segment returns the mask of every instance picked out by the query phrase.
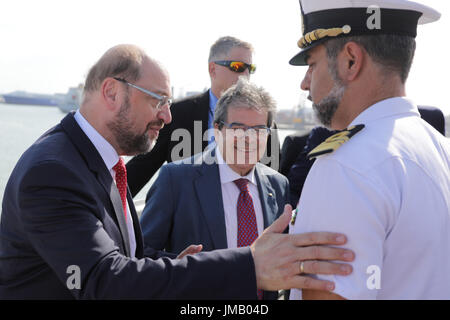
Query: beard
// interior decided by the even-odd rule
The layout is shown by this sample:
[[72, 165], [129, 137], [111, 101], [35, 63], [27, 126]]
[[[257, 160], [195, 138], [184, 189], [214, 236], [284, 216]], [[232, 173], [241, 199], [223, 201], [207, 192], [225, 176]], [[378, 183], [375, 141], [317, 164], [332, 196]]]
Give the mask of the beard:
[[150, 122], [143, 133], [134, 131], [135, 124], [130, 119], [130, 109], [129, 97], [127, 95], [117, 115], [111, 122], [107, 123], [107, 126], [111, 131], [122, 153], [126, 155], [133, 155], [147, 153], [152, 149], [156, 141], [157, 140], [150, 137], [148, 132], [151, 127], [163, 127], [163, 121], [161, 120]]
[[313, 107], [315, 114], [318, 119], [324, 126], [329, 127], [331, 126], [331, 122], [340, 104], [346, 89], [346, 86], [338, 79], [336, 79], [335, 84], [330, 93], [319, 102], [317, 104], [313, 103]]

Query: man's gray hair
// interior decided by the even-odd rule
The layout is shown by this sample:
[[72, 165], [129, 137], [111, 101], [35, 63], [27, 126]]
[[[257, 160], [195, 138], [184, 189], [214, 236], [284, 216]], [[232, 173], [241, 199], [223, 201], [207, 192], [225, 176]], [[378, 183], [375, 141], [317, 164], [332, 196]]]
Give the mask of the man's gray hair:
[[415, 39], [409, 36], [395, 35], [367, 35], [346, 37], [331, 39], [324, 43], [327, 53], [329, 64], [330, 73], [336, 78], [337, 72], [336, 60], [338, 55], [342, 50], [347, 42], [354, 42], [362, 46], [375, 63], [382, 67], [386, 75], [398, 74], [403, 84], [406, 82], [414, 57], [416, 45]]
[[223, 127], [221, 121], [227, 122], [228, 110], [235, 107], [267, 111], [268, 117], [267, 126], [271, 128], [276, 108], [276, 103], [267, 91], [261, 87], [259, 87], [252, 83], [250, 83], [246, 77], [241, 76], [236, 84], [232, 86], [222, 94], [221, 98], [218, 100], [215, 111], [214, 122], [218, 124], [220, 129]]
[[250, 43], [246, 42], [234, 37], [230, 36], [220, 37], [211, 47], [210, 50], [209, 58], [208, 62], [213, 62], [218, 60], [223, 59], [229, 54], [230, 50], [236, 47], [240, 47], [253, 51], [253, 47]]

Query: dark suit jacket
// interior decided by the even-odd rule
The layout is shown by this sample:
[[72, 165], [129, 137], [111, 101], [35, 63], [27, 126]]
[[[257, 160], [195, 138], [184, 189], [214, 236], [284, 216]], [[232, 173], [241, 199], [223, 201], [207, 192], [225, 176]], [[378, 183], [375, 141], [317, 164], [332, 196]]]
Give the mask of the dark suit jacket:
[[[139, 192], [159, 169], [165, 161], [170, 162], [181, 159], [190, 157], [205, 150], [208, 145], [208, 141], [203, 140], [204, 134], [208, 129], [209, 101], [209, 90], [202, 94], [186, 98], [175, 103], [171, 106], [172, 121], [161, 130], [154, 148], [148, 153], [136, 156], [127, 163], [127, 172], [128, 184], [133, 197]], [[275, 129], [269, 137], [265, 156], [274, 160], [268, 164], [278, 171], [279, 151], [279, 141], [278, 134]], [[178, 129], [184, 129], [185, 132], [190, 134], [190, 141], [185, 142], [182, 138], [171, 135]], [[186, 143], [188, 147], [186, 153], [180, 153], [180, 150], [173, 148], [182, 142]], [[175, 156], [172, 155], [172, 151], [175, 151]]]
[[443, 113], [439, 108], [428, 106], [418, 106], [419, 114], [420, 112], [421, 117], [443, 135], [445, 136], [445, 118]]
[[287, 177], [290, 169], [294, 163], [296, 159], [305, 146], [309, 133], [305, 134], [294, 134], [286, 136], [283, 142], [281, 152], [280, 173]]
[[[166, 257], [152, 260], [165, 255], [150, 248], [144, 248], [141, 231], [130, 193], [128, 199], [136, 236], [136, 258], [130, 259], [128, 238], [120, 196], [110, 173], [96, 149], [75, 121], [73, 114], [69, 114], [55, 127], [46, 133], [24, 153], [12, 173], [5, 191], [2, 207], [0, 230], [0, 299], [68, 299], [72, 298], [93, 299], [139, 299], [143, 298], [162, 299], [241, 299], [256, 299], [256, 283], [253, 259], [249, 249], [221, 250], [210, 253], [202, 253], [179, 260], [173, 260]], [[78, 266], [80, 273], [80, 288], [70, 289], [66, 286], [71, 275], [70, 266]]]
[[[146, 244], [156, 249], [164, 249], [171, 252], [179, 253], [191, 244], [203, 244], [203, 251], [208, 251], [227, 248], [226, 225], [219, 170], [215, 155], [215, 149], [197, 155], [186, 161], [177, 161], [166, 165], [161, 168], [158, 178], [153, 184], [147, 196], [146, 204], [141, 217], [141, 224]], [[285, 204], [289, 203], [289, 187], [287, 178], [263, 164], [257, 163], [255, 169], [255, 173], [264, 220], [264, 229], [272, 224], [283, 212]], [[277, 293], [269, 295], [265, 293], [264, 298], [277, 299]]]

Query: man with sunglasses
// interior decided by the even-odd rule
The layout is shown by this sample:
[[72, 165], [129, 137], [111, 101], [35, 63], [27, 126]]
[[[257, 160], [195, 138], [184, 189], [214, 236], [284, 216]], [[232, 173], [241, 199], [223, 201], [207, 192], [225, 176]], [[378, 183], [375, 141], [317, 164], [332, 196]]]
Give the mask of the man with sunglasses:
[[[173, 122], [162, 129], [154, 149], [148, 153], [136, 156], [127, 163], [128, 182], [133, 197], [143, 188], [164, 163], [191, 157], [195, 154], [203, 152], [209, 145], [213, 144], [213, 117], [216, 104], [222, 93], [238, 81], [239, 77], [249, 77], [257, 68], [252, 62], [253, 49], [252, 45], [239, 39], [227, 36], [218, 39], [211, 47], [208, 62], [208, 68], [211, 81], [211, 88], [202, 94], [186, 98], [174, 103], [171, 109]], [[266, 154], [261, 161], [278, 171], [279, 159], [279, 140], [277, 130], [273, 130], [267, 141]]]
[[[127, 188], [126, 171], [122, 156], [148, 151], [163, 125], [171, 122], [170, 103], [170, 83], [168, 73], [161, 65], [134, 45], [119, 45], [108, 50], [90, 70], [86, 80], [83, 101], [79, 111], [67, 115], [61, 122], [38, 139], [22, 156], [11, 174], [3, 198], [0, 226], [0, 299], [253, 299], [257, 298], [257, 289], [275, 290], [294, 287], [332, 290], [333, 282], [316, 280], [299, 275], [300, 260], [320, 258], [331, 260], [352, 261], [352, 253], [343, 249], [309, 246], [324, 244], [334, 245], [345, 244], [345, 236], [331, 233], [319, 233], [291, 236], [281, 233], [289, 224], [291, 209], [288, 205], [284, 215], [276, 221], [249, 247], [186, 255], [200, 251], [201, 247], [191, 246], [175, 259], [176, 255], [157, 251], [144, 245], [138, 219], [131, 195]], [[310, 272], [339, 273], [342, 265], [323, 263], [316, 265]]]

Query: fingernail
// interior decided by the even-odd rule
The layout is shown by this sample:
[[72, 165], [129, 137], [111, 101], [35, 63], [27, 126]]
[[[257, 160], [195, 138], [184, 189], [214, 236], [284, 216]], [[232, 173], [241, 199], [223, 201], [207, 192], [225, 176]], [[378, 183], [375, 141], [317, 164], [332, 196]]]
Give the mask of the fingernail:
[[351, 272], [351, 270], [349, 266], [341, 266], [340, 269], [343, 273], [347, 274]]
[[332, 291], [334, 290], [334, 284], [330, 283], [328, 284], [327, 285], [327, 290]]
[[353, 254], [349, 252], [345, 252], [343, 255], [344, 259], [349, 260], [351, 260], [353, 258]]
[[340, 243], [344, 243], [346, 239], [345, 238], [345, 237], [341, 235], [336, 237], [336, 241]]

